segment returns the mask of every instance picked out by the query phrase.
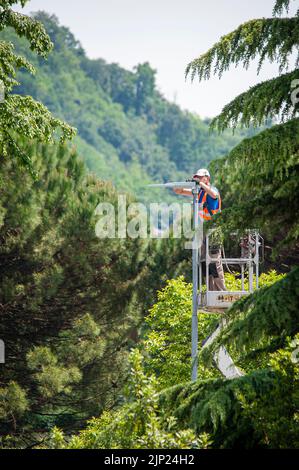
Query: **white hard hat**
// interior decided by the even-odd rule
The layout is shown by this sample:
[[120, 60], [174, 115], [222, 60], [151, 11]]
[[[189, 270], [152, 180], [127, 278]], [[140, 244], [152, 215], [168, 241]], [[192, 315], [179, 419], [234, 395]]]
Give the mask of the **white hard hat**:
[[210, 177], [210, 174], [208, 170], [203, 168], [202, 168], [198, 170], [197, 171], [193, 176], [193, 177], [198, 176], [206, 176]]

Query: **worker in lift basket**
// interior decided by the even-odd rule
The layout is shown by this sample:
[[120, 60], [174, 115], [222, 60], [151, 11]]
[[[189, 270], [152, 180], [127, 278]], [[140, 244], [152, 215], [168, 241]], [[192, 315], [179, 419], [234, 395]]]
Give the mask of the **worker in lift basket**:
[[[198, 181], [201, 188], [199, 195], [199, 203], [203, 203], [203, 208], [199, 213], [200, 218], [204, 221], [207, 220], [212, 220], [213, 216], [221, 211], [221, 198], [218, 189], [210, 184], [210, 172], [206, 169], [199, 169], [193, 176], [193, 180]], [[214, 263], [209, 265], [209, 290], [213, 291], [226, 290], [221, 255], [221, 246], [213, 246], [211, 256], [217, 261]], [[177, 194], [187, 196], [192, 196], [192, 190], [188, 188], [174, 188], [174, 192]], [[205, 259], [205, 241], [204, 241], [201, 248], [202, 259]]]

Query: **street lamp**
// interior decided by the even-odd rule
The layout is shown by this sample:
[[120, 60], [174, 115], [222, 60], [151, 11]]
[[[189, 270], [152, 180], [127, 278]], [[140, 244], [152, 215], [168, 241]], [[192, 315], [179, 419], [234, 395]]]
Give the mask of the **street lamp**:
[[192, 327], [191, 350], [192, 365], [191, 378], [193, 381], [197, 379], [198, 359], [197, 360], [198, 350], [198, 298], [199, 274], [201, 277], [201, 271], [199, 268], [201, 251], [202, 237], [203, 230], [202, 229], [203, 223], [199, 216], [199, 211], [202, 205], [203, 204], [199, 204], [199, 195], [200, 189], [199, 182], [191, 180], [193, 181], [177, 182], [173, 182], [161, 184], [151, 184], [147, 186], [153, 187], [178, 188], [191, 189], [193, 197], [193, 230], [192, 253], [192, 284], [193, 288], [192, 295]]

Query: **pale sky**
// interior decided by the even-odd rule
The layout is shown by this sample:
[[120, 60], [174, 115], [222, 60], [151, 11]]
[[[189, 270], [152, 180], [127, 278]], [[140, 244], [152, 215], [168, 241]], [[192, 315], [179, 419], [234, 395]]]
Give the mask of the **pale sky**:
[[[25, 13], [40, 10], [55, 14], [59, 19], [61, 25], [67, 26], [81, 43], [88, 57], [105, 59], [109, 63], [114, 62], [129, 70], [139, 63], [148, 62], [157, 71], [156, 80], [158, 90], [170, 101], [175, 102], [182, 108], [196, 113], [202, 117], [212, 117], [219, 113], [225, 104], [241, 93], [257, 83], [268, 79], [278, 74], [278, 66], [266, 63], [258, 77], [254, 65], [247, 72], [240, 67], [226, 72], [221, 79], [213, 78], [207, 82], [198, 83], [196, 78], [192, 84], [190, 79], [185, 80], [184, 72], [188, 63], [208, 50], [221, 36], [234, 30], [242, 23], [254, 18], [271, 17], [274, 0], [126, 0], [31, 0], [23, 10], [19, 7], [14, 9]], [[296, 0], [290, 12], [291, 15], [299, 5]]]

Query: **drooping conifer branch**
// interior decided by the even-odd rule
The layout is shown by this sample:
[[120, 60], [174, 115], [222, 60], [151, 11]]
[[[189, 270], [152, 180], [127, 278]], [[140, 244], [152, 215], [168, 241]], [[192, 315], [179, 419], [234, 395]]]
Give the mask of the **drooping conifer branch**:
[[246, 138], [231, 151], [226, 159], [220, 159], [212, 162], [211, 167], [216, 174], [224, 168], [227, 177], [227, 166], [237, 166], [242, 163], [248, 165], [251, 161], [259, 174], [264, 173], [273, 172], [274, 166], [274, 162], [279, 162], [280, 166], [285, 169], [285, 165], [289, 162], [291, 166], [292, 160], [290, 156], [297, 154], [299, 149], [299, 118], [295, 118], [285, 123], [276, 125], [266, 129], [255, 136], [250, 138]]
[[221, 224], [228, 235], [230, 231], [252, 227], [257, 227], [270, 239], [277, 237], [275, 253], [277, 254], [282, 246], [296, 246], [298, 238], [299, 225], [298, 220], [294, 215], [299, 209], [299, 200], [297, 196], [299, 189], [299, 119], [295, 118], [286, 123], [274, 126], [249, 139], [245, 139], [231, 151], [228, 157], [214, 161], [211, 165], [211, 170], [215, 177], [215, 184], [222, 187], [223, 201], [223, 212], [217, 223]]
[[270, 340], [276, 337], [281, 339], [294, 336], [298, 330], [299, 314], [298, 288], [299, 282], [299, 268], [297, 267], [284, 278], [278, 281], [271, 286], [258, 290], [253, 294], [238, 301], [228, 310], [227, 317], [229, 321], [226, 327], [221, 334], [210, 347], [205, 349], [205, 357], [212, 356], [221, 345], [233, 345], [239, 352], [248, 351], [261, 346], [266, 337]]
[[[222, 76], [223, 72], [227, 71], [231, 65], [242, 65], [247, 69], [251, 61], [259, 56], [258, 73], [265, 59], [279, 63], [280, 72], [288, 67], [288, 59], [290, 55], [298, 45], [299, 37], [299, 18], [272, 18], [264, 19], [251, 20], [243, 24], [234, 31], [224, 36], [206, 53], [189, 63], [186, 69], [186, 77], [191, 73], [191, 81], [197, 75], [200, 81], [209, 79], [212, 74]], [[299, 56], [297, 51], [296, 66], [299, 62]]]
[[[284, 10], [288, 13], [290, 4], [290, 0], [276, 0], [276, 2], [273, 9], [273, 16], [280, 16], [283, 14]], [[299, 10], [297, 10], [297, 15], [296, 13], [297, 17], [299, 13]]]
[[283, 121], [293, 118], [298, 112], [299, 108], [297, 102], [296, 92], [295, 81], [299, 79], [299, 70], [297, 69], [291, 72], [256, 85], [240, 95], [224, 107], [221, 113], [211, 122], [211, 128], [216, 128], [221, 132], [227, 128], [231, 127], [235, 128], [238, 125], [249, 127], [250, 125], [259, 126], [266, 123], [268, 119], [280, 118]]

